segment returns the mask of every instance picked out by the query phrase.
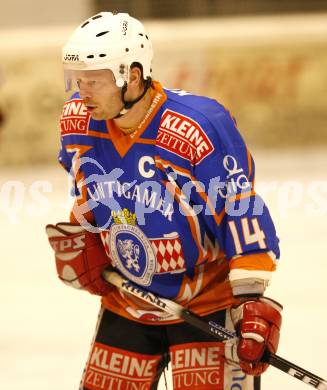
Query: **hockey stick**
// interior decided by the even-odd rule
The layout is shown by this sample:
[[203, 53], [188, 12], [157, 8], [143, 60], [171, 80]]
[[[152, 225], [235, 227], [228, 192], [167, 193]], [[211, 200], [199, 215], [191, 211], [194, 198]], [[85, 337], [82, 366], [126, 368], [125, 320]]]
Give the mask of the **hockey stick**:
[[[188, 310], [182, 306], [168, 299], [159, 297], [137, 286], [131, 282], [125, 279], [115, 272], [109, 271], [104, 271], [103, 276], [106, 281], [124, 291], [137, 297], [166, 312], [182, 319], [195, 327], [200, 329], [206, 333], [211, 335], [220, 341], [226, 341], [236, 337], [236, 334], [213, 322], [212, 321], [208, 322]], [[266, 362], [278, 369], [311, 386], [319, 390], [327, 390], [327, 381], [308, 371], [266, 350], [262, 361]]]

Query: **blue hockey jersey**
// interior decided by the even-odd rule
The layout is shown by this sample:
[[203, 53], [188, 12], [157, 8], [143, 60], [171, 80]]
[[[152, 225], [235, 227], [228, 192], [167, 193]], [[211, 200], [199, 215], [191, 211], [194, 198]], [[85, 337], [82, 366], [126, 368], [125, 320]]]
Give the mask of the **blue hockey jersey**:
[[[76, 202], [71, 219], [91, 229], [94, 224], [100, 230], [104, 245], [113, 267], [125, 277], [148, 290], [181, 303], [200, 315], [205, 315], [229, 306], [235, 301], [230, 284], [243, 278], [256, 277], [268, 280], [279, 256], [278, 239], [267, 207], [254, 190], [254, 161], [237, 129], [235, 121], [228, 111], [214, 100], [178, 90], [164, 89], [155, 81], [152, 88], [152, 104], [144, 119], [131, 134], [125, 135], [112, 120], [94, 121], [77, 93], [64, 104], [61, 120], [62, 147], [59, 156], [59, 162], [74, 176]], [[106, 308], [128, 318], [145, 323], [168, 323], [176, 320], [113, 288], [102, 302]]]

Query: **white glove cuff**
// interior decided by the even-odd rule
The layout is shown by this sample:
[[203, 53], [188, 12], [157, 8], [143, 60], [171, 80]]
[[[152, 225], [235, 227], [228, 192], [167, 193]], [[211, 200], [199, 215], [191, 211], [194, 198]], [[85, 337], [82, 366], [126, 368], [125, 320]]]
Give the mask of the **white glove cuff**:
[[269, 285], [272, 276], [272, 272], [266, 271], [236, 269], [232, 269], [229, 274], [229, 279], [233, 292], [233, 296], [248, 295], [263, 295], [267, 286]]

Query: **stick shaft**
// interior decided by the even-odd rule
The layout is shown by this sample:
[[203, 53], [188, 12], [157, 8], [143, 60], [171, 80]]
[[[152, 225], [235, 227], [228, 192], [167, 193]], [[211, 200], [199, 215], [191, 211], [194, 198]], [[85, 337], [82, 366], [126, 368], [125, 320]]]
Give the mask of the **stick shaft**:
[[[182, 319], [186, 322], [195, 327], [200, 329], [206, 333], [211, 335], [220, 341], [227, 341], [237, 336], [234, 333], [219, 325], [211, 321], [207, 322], [200, 317], [191, 312], [182, 306], [168, 299], [162, 298], [137, 286], [131, 282], [125, 279], [115, 272], [108, 271], [104, 271], [103, 276], [106, 281], [126, 292], [133, 295], [174, 316]], [[263, 360], [278, 369], [311, 386], [319, 390], [327, 390], [327, 381], [308, 371], [270, 352], [266, 351]]]
[[105, 280], [126, 292], [139, 298], [164, 311], [176, 318], [177, 317], [182, 319], [186, 322], [202, 330], [206, 333], [212, 336], [213, 335], [220, 341], [226, 341], [237, 336], [232, 332], [213, 322], [208, 323], [182, 306], [168, 299], [159, 297], [139, 287], [123, 278], [118, 273], [105, 271], [103, 275], [104, 276]]

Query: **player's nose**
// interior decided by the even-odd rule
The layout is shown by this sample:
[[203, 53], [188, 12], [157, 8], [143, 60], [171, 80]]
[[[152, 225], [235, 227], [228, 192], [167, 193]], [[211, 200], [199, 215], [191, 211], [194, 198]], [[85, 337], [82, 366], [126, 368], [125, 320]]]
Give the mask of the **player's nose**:
[[89, 100], [92, 99], [92, 94], [90, 89], [86, 87], [81, 87], [79, 90], [80, 97], [85, 101], [85, 100]]
[[91, 85], [87, 82], [81, 81], [79, 81], [78, 85], [79, 93], [82, 99], [91, 99], [92, 97], [92, 89]]

